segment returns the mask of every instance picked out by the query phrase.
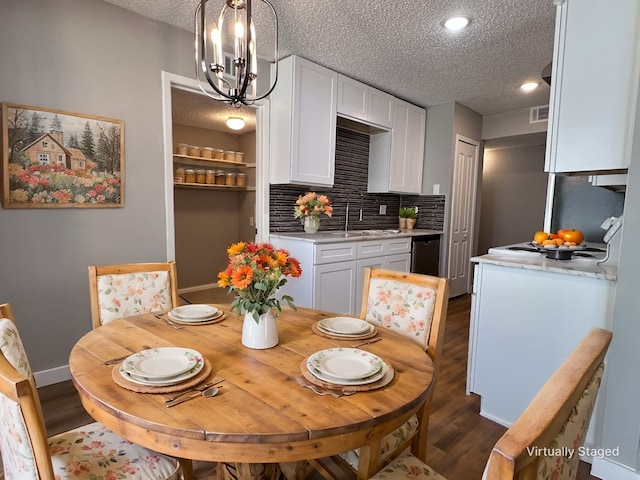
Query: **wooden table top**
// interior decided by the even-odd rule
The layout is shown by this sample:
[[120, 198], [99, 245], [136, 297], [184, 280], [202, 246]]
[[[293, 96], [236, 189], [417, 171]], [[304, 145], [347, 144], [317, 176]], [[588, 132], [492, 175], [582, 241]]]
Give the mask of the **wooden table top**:
[[[391, 383], [380, 389], [339, 397], [317, 395], [296, 382], [302, 360], [317, 351], [338, 346], [353, 346], [358, 342], [325, 338], [313, 333], [311, 328], [315, 321], [336, 315], [308, 309], [284, 310], [278, 319], [279, 345], [267, 350], [248, 349], [241, 344], [242, 317], [230, 312], [229, 305], [216, 305], [227, 313], [225, 319], [218, 324], [190, 326], [177, 330], [151, 313], [117, 320], [93, 330], [80, 339], [72, 350], [69, 362], [72, 378], [85, 408], [93, 418], [130, 440], [163, 453], [187, 459], [234, 462], [289, 462], [333, 455], [367, 444], [367, 434], [392, 431], [414, 413], [423, 402], [431, 386], [433, 369], [430, 357], [410, 339], [383, 329], [378, 330], [382, 340], [360, 348], [378, 355], [395, 368], [395, 375]], [[136, 393], [117, 385], [112, 378], [113, 365], [104, 365], [105, 360], [134, 353], [148, 347], [182, 346], [198, 350], [213, 366], [210, 378], [220, 376], [226, 379], [215, 398], [198, 398], [169, 409], [163, 404], [168, 394]]]

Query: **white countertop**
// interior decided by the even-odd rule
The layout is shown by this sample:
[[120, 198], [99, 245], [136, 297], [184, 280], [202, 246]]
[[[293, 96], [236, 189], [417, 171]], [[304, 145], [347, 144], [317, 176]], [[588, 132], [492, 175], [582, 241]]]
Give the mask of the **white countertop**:
[[269, 235], [273, 238], [282, 238], [293, 239], [315, 243], [332, 243], [354, 241], [389, 239], [403, 237], [408, 237], [434, 235], [443, 235], [442, 231], [423, 229], [404, 229], [399, 231], [399, 233], [390, 233], [380, 229], [372, 229], [368, 230], [340, 231], [319, 231], [313, 234], [309, 234], [304, 232], [274, 232]]
[[617, 277], [617, 267], [609, 265], [599, 265], [594, 262], [585, 262], [570, 260], [556, 260], [548, 258], [542, 255], [522, 257], [513, 255], [487, 254], [482, 256], [472, 257], [470, 260], [475, 263], [486, 263], [505, 267], [544, 271], [563, 274], [581, 276], [616, 281]]

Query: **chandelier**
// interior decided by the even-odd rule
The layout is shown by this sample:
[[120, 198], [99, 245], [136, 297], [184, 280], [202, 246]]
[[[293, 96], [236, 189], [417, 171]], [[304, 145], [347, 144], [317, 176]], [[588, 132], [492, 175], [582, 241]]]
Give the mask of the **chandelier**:
[[[256, 27], [252, 13], [252, 0], [226, 0], [217, 19], [206, 13], [206, 5], [209, 0], [201, 0], [194, 14], [196, 77], [200, 90], [213, 99], [229, 103], [235, 107], [252, 104], [256, 101], [267, 97], [274, 89], [277, 79], [278, 35], [277, 17], [274, 7], [266, 0], [257, 0], [257, 3], [266, 5], [272, 14], [274, 37], [273, 61], [275, 65], [273, 79], [268, 89], [262, 93], [258, 93], [258, 68]], [[263, 19], [266, 29], [271, 19]], [[269, 75], [267, 66], [264, 77], [268, 79]], [[203, 76], [210, 88], [204, 85]]]

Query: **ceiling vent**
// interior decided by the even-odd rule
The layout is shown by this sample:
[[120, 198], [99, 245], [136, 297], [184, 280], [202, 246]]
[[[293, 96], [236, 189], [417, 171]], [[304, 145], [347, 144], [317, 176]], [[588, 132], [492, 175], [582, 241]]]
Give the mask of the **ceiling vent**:
[[233, 55], [223, 51], [224, 65], [224, 70], [223, 77], [228, 81], [232, 81], [235, 83], [236, 76], [235, 75], [235, 70], [233, 67], [233, 62], [234, 58]]
[[533, 107], [530, 110], [530, 118], [529, 123], [531, 124], [536, 123], [547, 122], [549, 118], [549, 105]]

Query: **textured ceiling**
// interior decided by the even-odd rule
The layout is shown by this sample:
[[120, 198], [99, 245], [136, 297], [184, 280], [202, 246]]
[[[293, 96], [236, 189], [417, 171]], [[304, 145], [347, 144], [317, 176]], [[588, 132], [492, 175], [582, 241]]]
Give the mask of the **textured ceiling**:
[[[543, 81], [536, 92], [525, 94], [517, 87], [525, 81], [540, 81], [540, 72], [552, 59], [555, 7], [552, 0], [398, 0], [394, 1], [330, 0], [271, 0], [279, 16], [279, 57], [296, 54], [423, 107], [456, 101], [484, 115], [494, 114], [548, 104], [549, 88]], [[191, 32], [196, 0], [105, 0], [111, 3]], [[451, 14], [463, 14], [472, 18], [471, 24], [465, 31], [455, 34], [446, 33], [441, 22]], [[207, 8], [218, 10], [222, 5], [222, 0], [211, 0]]]

